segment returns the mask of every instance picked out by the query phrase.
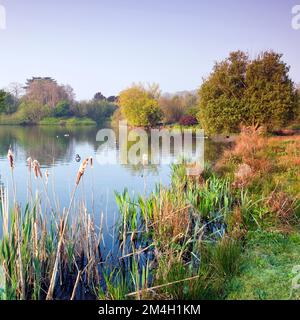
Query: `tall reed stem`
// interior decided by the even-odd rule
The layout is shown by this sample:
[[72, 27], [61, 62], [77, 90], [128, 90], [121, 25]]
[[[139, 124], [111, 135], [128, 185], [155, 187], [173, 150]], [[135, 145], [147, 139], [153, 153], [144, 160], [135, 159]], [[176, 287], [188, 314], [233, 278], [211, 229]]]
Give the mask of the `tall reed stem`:
[[66, 229], [68, 218], [74, 199], [78, 184], [76, 184], [73, 190], [70, 202], [69, 207], [66, 214], [64, 219], [62, 231], [60, 237], [58, 244], [56, 256], [51, 279], [49, 288], [47, 294], [46, 300], [52, 300], [53, 298], [53, 294], [56, 281], [59, 264], [60, 256], [61, 251], [63, 243], [64, 235]]

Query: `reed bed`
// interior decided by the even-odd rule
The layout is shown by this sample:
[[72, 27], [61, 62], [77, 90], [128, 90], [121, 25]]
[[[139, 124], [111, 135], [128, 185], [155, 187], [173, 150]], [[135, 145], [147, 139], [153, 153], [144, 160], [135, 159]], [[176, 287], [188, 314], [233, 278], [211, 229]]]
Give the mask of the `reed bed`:
[[[86, 158], [79, 168], [70, 199], [69, 206], [60, 211], [57, 203], [52, 204], [47, 189], [49, 175], [48, 171], [44, 172], [37, 160], [28, 159], [28, 203], [24, 209], [17, 204], [17, 191], [13, 176], [14, 158], [11, 148], [8, 155], [14, 190], [14, 200], [11, 208], [7, 189], [1, 188], [2, 237], [0, 241], [0, 258], [5, 280], [1, 292], [1, 299], [25, 300], [56, 299], [162, 299], [205, 298], [220, 294], [224, 280], [238, 270], [239, 244], [234, 240], [229, 241], [227, 226], [234, 207], [234, 195], [231, 194], [229, 180], [218, 178], [210, 173], [204, 172], [205, 179], [191, 180], [186, 176], [185, 167], [181, 165], [172, 167], [172, 180], [169, 188], [159, 186], [148, 196], [131, 197], [127, 190], [115, 194], [120, 213], [113, 230], [113, 239], [111, 248], [106, 248], [103, 231], [103, 213], [100, 226], [95, 224], [95, 212], [89, 212], [85, 201], [77, 201], [76, 194], [86, 171], [93, 168], [93, 158]], [[33, 197], [32, 177], [41, 180], [42, 191], [38, 190]]]

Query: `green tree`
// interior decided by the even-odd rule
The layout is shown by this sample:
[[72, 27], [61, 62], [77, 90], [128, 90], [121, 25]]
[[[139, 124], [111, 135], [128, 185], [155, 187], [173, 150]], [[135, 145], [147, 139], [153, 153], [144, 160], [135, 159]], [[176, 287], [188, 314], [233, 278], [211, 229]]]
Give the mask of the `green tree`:
[[294, 118], [296, 111], [297, 95], [293, 84], [288, 75], [289, 69], [285, 63], [281, 60], [282, 56], [273, 52], [266, 52], [260, 55], [254, 60], [250, 61], [247, 55], [241, 51], [237, 51], [230, 54], [228, 58], [221, 62], [215, 65], [213, 71], [209, 77], [202, 85], [199, 91], [199, 101], [200, 110], [198, 114], [198, 119], [203, 127], [208, 133], [233, 132], [239, 129], [240, 124], [251, 125], [263, 125], [270, 129], [283, 125]]
[[228, 58], [220, 63], [216, 63], [212, 72], [208, 79], [204, 82], [199, 91], [200, 110], [198, 115], [198, 119], [203, 128], [210, 133], [235, 131], [238, 127], [245, 113], [244, 111], [245, 107], [241, 102], [244, 94], [245, 86], [245, 78], [248, 61], [248, 56], [244, 53], [240, 51], [231, 53]]
[[70, 111], [71, 105], [70, 107], [70, 102], [66, 100], [63, 100], [59, 102], [55, 108], [54, 113], [55, 116], [58, 117], [64, 117], [70, 115]]
[[121, 92], [119, 98], [119, 104], [121, 108], [121, 112], [130, 125], [137, 126], [152, 126], [156, 124], [160, 121], [162, 117], [162, 113], [159, 107], [158, 102], [158, 88], [153, 86], [148, 90], [141, 85], [135, 85], [130, 88]]
[[106, 98], [101, 92], [97, 92], [94, 96], [93, 100], [94, 99], [95, 101], [99, 100], [97, 101], [106, 100]]
[[230, 53], [229, 57], [220, 63], [216, 63], [211, 74], [208, 79], [204, 82], [199, 91], [200, 111], [198, 115], [198, 119], [202, 127], [209, 133], [223, 132], [236, 131], [245, 112], [244, 111], [245, 107], [241, 104], [245, 89], [245, 79], [247, 67], [249, 60], [247, 55], [240, 51]]
[[88, 117], [99, 123], [103, 122], [112, 116], [115, 111], [117, 107], [116, 105], [105, 100], [93, 100], [89, 101], [81, 101], [81, 102], [77, 104], [75, 108], [73, 108], [74, 115], [80, 117]]
[[255, 124], [264, 125], [270, 129], [280, 127], [285, 125], [295, 117], [297, 112], [297, 93], [293, 82], [289, 77], [289, 67], [282, 60], [282, 55], [271, 51], [269, 52], [264, 52], [249, 64], [246, 74], [246, 88], [244, 98], [244, 103], [248, 112], [248, 124]]
[[17, 111], [19, 102], [11, 93], [7, 92], [5, 96], [5, 111], [7, 114], [11, 114]]
[[33, 101], [34, 102], [29, 102], [26, 100], [20, 104], [19, 110], [21, 117], [22, 120], [23, 118], [24, 123], [32, 123], [36, 124], [37, 123], [45, 117], [50, 116], [51, 114], [51, 109], [49, 106], [45, 105], [41, 105], [37, 102]]

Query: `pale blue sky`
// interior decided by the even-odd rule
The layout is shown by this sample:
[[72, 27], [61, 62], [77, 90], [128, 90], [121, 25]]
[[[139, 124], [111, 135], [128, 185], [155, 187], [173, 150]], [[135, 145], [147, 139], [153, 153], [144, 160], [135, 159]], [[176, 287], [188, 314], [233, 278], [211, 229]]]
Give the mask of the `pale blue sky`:
[[291, 67], [291, 76], [296, 83], [300, 82], [300, 32], [291, 28], [292, 6], [300, 4], [300, 0], [170, 0], [24, 0], [0, 0], [0, 4], [5, 6], [7, 14], [7, 30], [0, 30], [0, 88], [14, 81], [24, 83], [27, 78], [33, 76], [51, 76], [57, 79], [59, 83], [70, 84], [74, 89], [78, 99], [91, 98], [95, 92], [100, 91], [106, 96], [116, 94], [133, 82], [158, 82], [164, 92], [171, 92], [196, 89], [210, 72], [215, 60], [223, 59], [230, 51], [240, 49], [248, 51], [252, 57], [264, 49], [273, 49], [284, 54], [284, 59]]

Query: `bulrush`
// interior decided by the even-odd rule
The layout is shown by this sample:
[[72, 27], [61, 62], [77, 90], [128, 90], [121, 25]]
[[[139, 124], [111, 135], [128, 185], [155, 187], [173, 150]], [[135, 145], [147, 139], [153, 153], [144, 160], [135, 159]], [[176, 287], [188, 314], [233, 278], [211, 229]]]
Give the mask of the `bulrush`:
[[36, 160], [35, 159], [32, 163], [32, 166], [34, 174], [36, 179], [39, 177], [43, 178], [42, 177], [42, 175], [39, 162]]
[[77, 187], [80, 181], [82, 176], [83, 176], [86, 169], [88, 165], [90, 159], [88, 158], [84, 160], [81, 165], [78, 171], [76, 182], [76, 185]]
[[9, 161], [10, 167], [12, 170], [14, 167], [14, 156], [10, 147], [8, 151], [7, 157]]
[[91, 168], [93, 168], [93, 158], [91, 155], [89, 159]]

